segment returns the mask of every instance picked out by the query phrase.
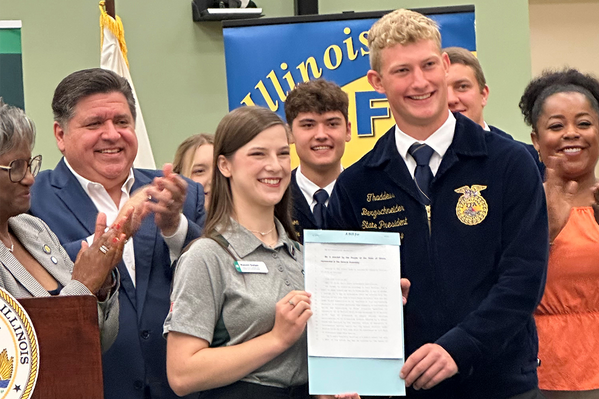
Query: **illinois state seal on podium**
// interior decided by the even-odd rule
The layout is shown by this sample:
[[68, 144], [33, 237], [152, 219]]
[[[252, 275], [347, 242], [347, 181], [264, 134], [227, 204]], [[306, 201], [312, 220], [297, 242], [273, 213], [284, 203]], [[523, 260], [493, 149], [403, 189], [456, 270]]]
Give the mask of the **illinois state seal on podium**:
[[30, 319], [23, 307], [6, 291], [0, 287], [0, 399], [27, 399], [31, 397], [36, 383], [39, 369], [39, 348], [36, 334]]

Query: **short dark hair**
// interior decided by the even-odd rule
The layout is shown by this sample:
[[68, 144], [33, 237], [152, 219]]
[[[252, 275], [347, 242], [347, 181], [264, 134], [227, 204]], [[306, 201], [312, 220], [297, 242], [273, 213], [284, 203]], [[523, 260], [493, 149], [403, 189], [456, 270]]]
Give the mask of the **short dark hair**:
[[344, 117], [347, 124], [348, 120], [348, 109], [349, 101], [347, 95], [337, 84], [321, 79], [300, 83], [288, 94], [285, 104], [285, 115], [288, 123], [291, 127], [294, 119], [301, 113], [306, 112], [313, 112], [318, 114], [322, 114], [326, 112], [339, 111]]
[[96, 94], [103, 93], [119, 92], [125, 96], [134, 121], [136, 117], [135, 99], [131, 87], [126, 79], [111, 71], [99, 68], [93, 68], [73, 72], [62, 80], [55, 90], [52, 102], [52, 107], [54, 116], [54, 120], [64, 127], [74, 115], [74, 110], [79, 101], [86, 97]]
[[480, 90], [482, 92], [486, 85], [486, 80], [482, 68], [478, 59], [468, 50], [464, 48], [458, 47], [449, 47], [442, 50], [443, 52], [447, 53], [451, 64], [461, 64], [466, 66], [472, 68]]
[[537, 124], [545, 102], [551, 95], [564, 92], [577, 92], [584, 95], [588, 100], [594, 111], [599, 115], [599, 81], [593, 76], [588, 74], [584, 74], [575, 69], [566, 69], [559, 71], [546, 70], [538, 77], [533, 79], [526, 88], [520, 100], [519, 106], [524, 117], [524, 121], [533, 128], [533, 131], [537, 132]]

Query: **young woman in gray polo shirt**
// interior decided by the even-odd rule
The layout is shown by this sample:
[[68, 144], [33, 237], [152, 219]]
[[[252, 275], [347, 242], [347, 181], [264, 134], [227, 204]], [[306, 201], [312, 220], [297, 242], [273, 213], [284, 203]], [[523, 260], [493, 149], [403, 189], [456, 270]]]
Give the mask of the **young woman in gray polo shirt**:
[[194, 242], [179, 261], [174, 280], [171, 310], [165, 322], [164, 331], [167, 336], [167, 372], [170, 385], [179, 396], [202, 390], [201, 398], [307, 398], [307, 360], [305, 330], [306, 322], [312, 314], [309, 294], [303, 291], [303, 256], [299, 244], [289, 238], [294, 236], [289, 216], [290, 202], [290, 151], [284, 122], [275, 114], [264, 108], [243, 106], [224, 117], [216, 130], [212, 202], [208, 214], [204, 237]]

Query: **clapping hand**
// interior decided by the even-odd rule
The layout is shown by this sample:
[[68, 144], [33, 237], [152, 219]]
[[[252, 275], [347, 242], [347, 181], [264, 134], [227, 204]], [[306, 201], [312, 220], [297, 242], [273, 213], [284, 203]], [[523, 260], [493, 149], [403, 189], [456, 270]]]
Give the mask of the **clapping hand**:
[[148, 195], [147, 190], [151, 186], [147, 185], [138, 189], [131, 195], [129, 199], [122, 207], [112, 226], [121, 229], [126, 236], [126, 240], [130, 238], [136, 233], [145, 217], [151, 212], [147, 205], [148, 199]]
[[563, 158], [558, 156], [551, 155], [545, 160], [546, 170], [546, 180], [544, 184], [547, 206], [549, 225], [549, 239], [551, 243], [554, 240], [566, 224], [568, 220], [573, 204], [574, 196], [578, 188], [578, 183], [574, 181], [564, 181], [561, 177], [561, 168], [563, 168]]
[[594, 211], [595, 220], [599, 225], [599, 183], [595, 183], [597, 184], [593, 185], [592, 189], [594, 200], [592, 207]]
[[174, 234], [179, 226], [180, 216], [186, 196], [187, 188], [187, 184], [184, 179], [174, 172], [172, 164], [166, 163], [163, 169], [163, 177], [158, 177], [154, 179], [151, 185], [147, 188], [146, 195], [149, 200], [147, 203], [149, 210], [155, 214], [155, 221], [164, 236], [170, 236]]
[[97, 217], [93, 244], [90, 246], [86, 241], [82, 241], [81, 247], [74, 264], [72, 275], [72, 279], [79, 281], [87, 287], [93, 294], [98, 294], [103, 287], [112, 286], [112, 279], [111, 272], [121, 259], [126, 238], [123, 228], [128, 224], [133, 212], [133, 208], [131, 208], [110, 228], [106, 230], [106, 215], [100, 212]]

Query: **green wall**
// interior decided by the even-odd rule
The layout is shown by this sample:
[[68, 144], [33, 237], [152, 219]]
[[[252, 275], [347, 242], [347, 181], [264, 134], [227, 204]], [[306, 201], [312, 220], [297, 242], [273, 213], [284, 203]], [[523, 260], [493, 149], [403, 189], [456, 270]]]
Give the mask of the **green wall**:
[[[166, 1], [116, 0], [117, 13], [123, 20], [129, 52], [128, 56], [132, 75], [158, 166], [171, 160], [176, 148], [183, 139], [194, 133], [214, 131], [220, 119], [227, 111], [225, 68], [221, 25], [217, 22], [193, 23], [191, 15], [191, 0], [174, 0]], [[35, 152], [44, 155], [44, 168], [53, 168], [60, 158], [52, 133], [51, 101], [54, 89], [61, 79], [75, 70], [99, 66], [100, 39], [98, 2], [89, 0], [34, 1], [0, 0], [0, 20], [19, 19], [23, 21], [22, 35], [25, 101], [28, 114], [36, 122], [38, 134]], [[492, 92], [485, 117], [489, 122], [506, 130], [519, 139], [528, 141], [528, 130], [523, 123], [516, 103], [530, 77], [530, 54], [527, 0], [470, 0], [476, 7], [478, 53]], [[402, 7], [413, 8], [469, 4], [448, 0], [401, 0], [320, 0], [320, 14], [350, 11], [386, 10]], [[293, 0], [255, 0], [268, 17], [291, 16], [293, 12]]]

